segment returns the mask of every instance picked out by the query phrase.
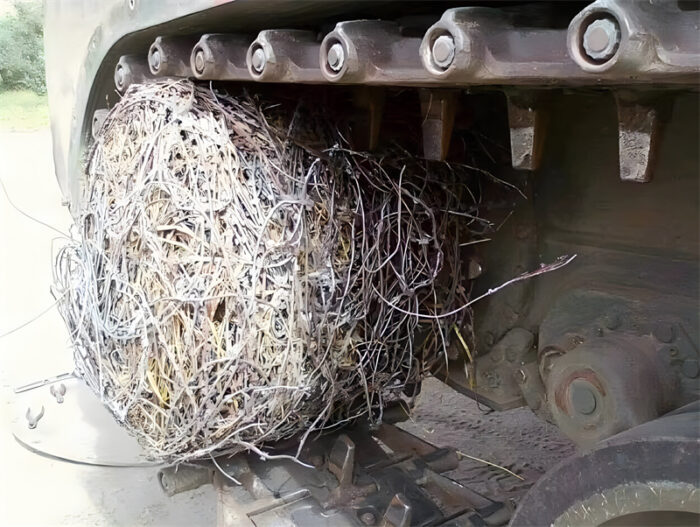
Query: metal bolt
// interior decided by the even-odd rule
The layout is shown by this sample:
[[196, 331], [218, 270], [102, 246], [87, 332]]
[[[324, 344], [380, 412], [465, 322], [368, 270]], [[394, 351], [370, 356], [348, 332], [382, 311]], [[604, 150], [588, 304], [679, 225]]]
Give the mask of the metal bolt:
[[588, 382], [580, 380], [575, 380], [570, 384], [569, 391], [570, 400], [575, 411], [580, 414], [586, 415], [590, 415], [596, 410], [597, 404], [596, 397], [592, 387]]
[[434, 41], [432, 48], [432, 57], [435, 64], [443, 69], [447, 69], [453, 61], [455, 56], [455, 43], [453, 37], [450, 35], [441, 35]]
[[360, 519], [365, 525], [369, 525], [370, 526], [375, 525], [376, 521], [376, 516], [371, 512], [366, 512], [361, 514]]
[[154, 71], [158, 71], [160, 69], [161, 63], [161, 55], [159, 50], [155, 49], [152, 53], [149, 58], [149, 62], [151, 67]]
[[254, 51], [252, 55], [252, 59], [251, 61], [253, 70], [257, 72], [257, 73], [261, 73], [265, 67], [267, 59], [265, 52], [262, 47], [257, 47]]
[[195, 54], [195, 58], [194, 63], [196, 72], [200, 74], [204, 73], [205, 67], [205, 55], [203, 49], [198, 49]]
[[339, 72], [343, 68], [345, 61], [345, 52], [344, 48], [342, 44], [338, 42], [332, 44], [328, 50], [327, 57], [327, 63], [331, 70], [335, 72]]
[[618, 22], [612, 18], [604, 18], [593, 21], [586, 29], [583, 38], [583, 47], [585, 52], [589, 58], [599, 61], [606, 61], [611, 59], [616, 53], [620, 43], [621, 33]]
[[123, 88], [125, 81], [125, 74], [124, 69], [122, 65], [118, 65], [115, 72], [115, 83], [117, 88], [121, 90]]

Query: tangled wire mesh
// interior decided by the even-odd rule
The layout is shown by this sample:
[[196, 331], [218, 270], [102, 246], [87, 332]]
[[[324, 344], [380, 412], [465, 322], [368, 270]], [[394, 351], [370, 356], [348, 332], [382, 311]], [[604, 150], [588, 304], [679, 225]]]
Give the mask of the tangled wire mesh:
[[338, 426], [364, 415], [377, 421], [388, 401], [406, 396], [445, 350], [446, 328], [469, 313], [467, 309], [427, 321], [415, 313], [447, 313], [468, 301], [459, 251], [469, 232], [459, 204], [468, 203], [466, 186], [458, 170], [430, 168], [398, 150], [378, 158], [344, 149], [340, 134], [302, 106], [286, 113], [278, 106], [268, 106], [247, 95], [232, 97], [183, 80], [132, 87], [110, 113], [90, 153], [84, 182], [82, 206], [73, 241], [59, 251], [55, 267], [55, 294], [72, 338], [77, 372], [154, 459], [176, 462], [247, 449], [269, 458], [268, 444], [297, 435], [301, 445], [311, 432]]

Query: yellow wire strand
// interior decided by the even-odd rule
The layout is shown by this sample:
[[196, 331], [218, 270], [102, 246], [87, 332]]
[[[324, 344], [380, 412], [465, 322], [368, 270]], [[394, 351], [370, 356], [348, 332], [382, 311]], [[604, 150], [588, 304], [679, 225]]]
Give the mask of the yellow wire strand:
[[526, 481], [523, 477], [515, 473], [504, 467], [488, 461], [477, 457], [468, 455], [458, 450], [456, 452], [458, 456], [464, 457], [496, 468], [501, 470], [517, 478], [522, 481]]

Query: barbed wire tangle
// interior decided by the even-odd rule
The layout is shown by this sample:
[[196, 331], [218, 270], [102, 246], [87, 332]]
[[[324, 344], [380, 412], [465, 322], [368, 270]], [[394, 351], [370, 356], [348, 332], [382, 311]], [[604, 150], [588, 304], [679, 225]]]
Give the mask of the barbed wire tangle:
[[[301, 104], [289, 112], [246, 95], [232, 97], [186, 81], [168, 81], [132, 87], [108, 115], [87, 159], [81, 211], [72, 242], [61, 249], [56, 261], [54, 293], [71, 334], [77, 371], [124, 427], [137, 437], [151, 458], [174, 462], [251, 449], [264, 455], [275, 441], [343, 425], [363, 415], [378, 423], [388, 402], [412, 395], [411, 389], [445, 354], [451, 325], [470, 323], [468, 308], [440, 318], [470, 301], [462, 254], [469, 239], [469, 222], [460, 211], [474, 212], [465, 174], [458, 169], [417, 160], [397, 148], [380, 156], [352, 152], [323, 118]], [[427, 320], [416, 313], [436, 316]]]

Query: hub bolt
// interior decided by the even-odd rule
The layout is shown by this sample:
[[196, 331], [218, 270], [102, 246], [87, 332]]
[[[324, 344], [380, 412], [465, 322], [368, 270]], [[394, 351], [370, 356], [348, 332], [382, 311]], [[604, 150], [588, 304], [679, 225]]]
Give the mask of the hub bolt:
[[574, 380], [569, 387], [570, 400], [575, 411], [580, 414], [585, 415], [591, 415], [596, 410], [597, 402], [593, 387], [588, 382], [581, 380]]
[[153, 71], [157, 71], [160, 69], [161, 63], [161, 55], [159, 50], [155, 49], [151, 54], [149, 60], [150, 65]]
[[342, 44], [338, 42], [332, 44], [328, 50], [327, 57], [327, 63], [331, 70], [335, 72], [339, 72], [343, 68], [345, 61], [345, 52], [344, 48]]
[[453, 37], [449, 35], [441, 35], [434, 41], [432, 48], [432, 57], [435, 64], [441, 68], [447, 69], [453, 61], [455, 56], [455, 43]]
[[262, 47], [257, 47], [254, 51], [252, 55], [251, 62], [253, 70], [258, 73], [262, 72], [266, 65], [267, 58], [265, 52]]
[[615, 19], [609, 18], [604, 18], [593, 21], [585, 30], [583, 38], [583, 48], [588, 57], [597, 61], [609, 61], [616, 53], [620, 43], [621, 35], [619, 24]]
[[197, 73], [202, 74], [205, 69], [205, 57], [203, 49], [198, 49], [195, 54], [195, 69]]

